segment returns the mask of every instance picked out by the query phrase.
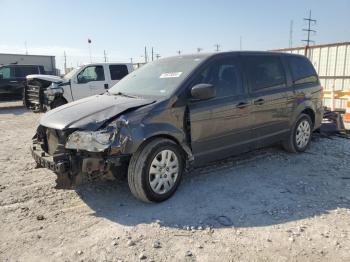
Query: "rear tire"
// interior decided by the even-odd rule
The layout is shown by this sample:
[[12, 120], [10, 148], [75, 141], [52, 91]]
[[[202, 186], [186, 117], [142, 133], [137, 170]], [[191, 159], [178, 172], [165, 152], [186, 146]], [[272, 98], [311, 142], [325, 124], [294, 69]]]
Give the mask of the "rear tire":
[[305, 114], [301, 114], [298, 118], [286, 140], [282, 142], [282, 144], [285, 150], [292, 153], [304, 152], [308, 146], [311, 140], [313, 125], [312, 121], [309, 115]]
[[176, 143], [171, 140], [162, 138], [156, 138], [138, 149], [138, 150], [132, 157], [129, 164], [128, 175], [128, 184], [133, 195], [140, 200], [144, 202], [161, 202], [167, 199], [173, 195], [180, 183], [184, 167], [184, 159], [182, 151]]

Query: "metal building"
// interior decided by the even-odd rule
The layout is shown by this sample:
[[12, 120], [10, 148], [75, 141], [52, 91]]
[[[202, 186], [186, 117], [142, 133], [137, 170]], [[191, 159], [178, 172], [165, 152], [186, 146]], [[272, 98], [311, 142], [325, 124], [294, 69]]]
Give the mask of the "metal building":
[[345, 109], [348, 96], [347, 95], [350, 90], [350, 42], [339, 42], [341, 43], [336, 43], [320, 45], [315, 45], [307, 47], [300, 47], [279, 49], [273, 51], [278, 51], [305, 55], [310, 59], [318, 73], [321, 83], [324, 88], [324, 102], [325, 106], [335, 109]]
[[10, 54], [0, 53], [0, 66], [3, 65], [15, 63], [15, 64], [24, 65], [40, 65], [44, 66], [44, 68], [47, 74], [59, 75], [57, 74], [59, 73], [56, 67], [55, 56], [40, 55], [36, 55], [14, 54]]

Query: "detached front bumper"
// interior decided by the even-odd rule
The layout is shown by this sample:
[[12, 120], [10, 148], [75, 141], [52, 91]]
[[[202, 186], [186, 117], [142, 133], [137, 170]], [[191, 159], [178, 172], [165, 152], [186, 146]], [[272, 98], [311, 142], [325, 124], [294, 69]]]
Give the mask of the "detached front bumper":
[[69, 172], [70, 166], [70, 165], [69, 161], [60, 161], [56, 163], [54, 162], [53, 157], [49, 155], [40, 148], [42, 147], [38, 144], [33, 143], [33, 144], [30, 148], [32, 156], [38, 165], [42, 167], [47, 168], [51, 170], [57, 174], [64, 174], [68, 172]]
[[[45, 152], [37, 141], [33, 140], [32, 146], [30, 148], [32, 156], [39, 167], [47, 168], [57, 174], [57, 184], [67, 185], [71, 186], [80, 184], [87, 179], [91, 180], [100, 176], [110, 173], [116, 176], [122, 175], [118, 171], [122, 165], [127, 164], [131, 156], [122, 154], [114, 155], [104, 155], [101, 153], [92, 154], [87, 152], [72, 152], [62, 153], [52, 156]], [[58, 186], [60, 189], [66, 186]]]

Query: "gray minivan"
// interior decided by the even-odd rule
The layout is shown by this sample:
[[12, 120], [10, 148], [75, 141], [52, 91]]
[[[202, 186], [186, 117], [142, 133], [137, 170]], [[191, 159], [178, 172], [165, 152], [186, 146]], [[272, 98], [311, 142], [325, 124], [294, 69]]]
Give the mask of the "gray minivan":
[[290, 54], [267, 52], [224, 52], [222, 53], [188, 55], [161, 59], [146, 65], [130, 74], [102, 95], [91, 96], [57, 108], [44, 115], [33, 139], [32, 154], [37, 163], [54, 171], [57, 175], [57, 185], [69, 184], [73, 185], [83, 177], [92, 178], [111, 173], [117, 177], [126, 174], [131, 191], [138, 199], [148, 202], [160, 202], [170, 197], [176, 190], [186, 167], [199, 165], [280, 142], [288, 152], [304, 152], [310, 141], [312, 132], [320, 126], [322, 115], [322, 91], [317, 74], [309, 60], [303, 56]]

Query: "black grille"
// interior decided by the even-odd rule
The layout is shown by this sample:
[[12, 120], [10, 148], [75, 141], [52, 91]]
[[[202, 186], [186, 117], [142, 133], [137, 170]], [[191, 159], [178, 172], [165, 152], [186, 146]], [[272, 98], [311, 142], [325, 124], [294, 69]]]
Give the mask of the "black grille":
[[26, 107], [32, 110], [37, 111], [43, 111], [44, 107], [43, 108], [44, 102], [44, 91], [51, 83], [51, 82], [43, 80], [37, 79], [31, 79], [26, 82], [24, 93], [24, 103]]

